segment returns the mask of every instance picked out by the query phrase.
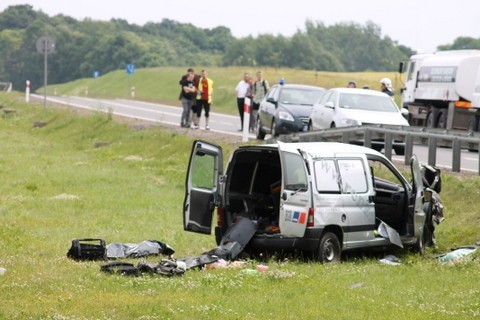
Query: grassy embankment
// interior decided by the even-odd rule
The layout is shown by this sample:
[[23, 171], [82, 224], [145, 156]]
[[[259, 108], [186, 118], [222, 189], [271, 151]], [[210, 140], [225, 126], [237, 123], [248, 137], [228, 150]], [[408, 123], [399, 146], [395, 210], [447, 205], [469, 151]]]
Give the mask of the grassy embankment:
[[[352, 256], [339, 265], [324, 265], [299, 261], [279, 262], [270, 259], [268, 272], [255, 275], [246, 274], [234, 269], [202, 271], [190, 271], [180, 278], [164, 278], [157, 276], [134, 278], [104, 274], [98, 269], [102, 262], [75, 262], [66, 258], [71, 239], [79, 237], [102, 237], [108, 242], [138, 242], [148, 239], [156, 239], [171, 244], [177, 251], [176, 257], [195, 255], [213, 248], [214, 237], [183, 232], [181, 212], [184, 189], [185, 169], [193, 137], [171, 132], [160, 126], [134, 131], [129, 126], [112, 121], [108, 114], [84, 116], [23, 103], [12, 94], [0, 94], [0, 103], [17, 110], [17, 115], [0, 119], [0, 266], [8, 270], [0, 278], [0, 319], [318, 319], [322, 318], [345, 319], [469, 319], [480, 316], [480, 267], [478, 258], [451, 265], [441, 265], [432, 257], [455, 246], [471, 244], [480, 239], [478, 200], [480, 193], [480, 178], [444, 175], [442, 196], [446, 209], [446, 221], [437, 228], [438, 248], [429, 250], [424, 258], [407, 252], [394, 252], [403, 262], [397, 267], [380, 264], [377, 258]], [[46, 121], [48, 125], [33, 129], [32, 123], [39, 120]], [[106, 146], [95, 148], [95, 142], [111, 142]], [[225, 152], [229, 153], [234, 144], [225, 143]], [[177, 95], [177, 87], [174, 83], [172, 100]], [[176, 79], [179, 70], [171, 70]], [[153, 257], [147, 260], [154, 262], [160, 258]]]

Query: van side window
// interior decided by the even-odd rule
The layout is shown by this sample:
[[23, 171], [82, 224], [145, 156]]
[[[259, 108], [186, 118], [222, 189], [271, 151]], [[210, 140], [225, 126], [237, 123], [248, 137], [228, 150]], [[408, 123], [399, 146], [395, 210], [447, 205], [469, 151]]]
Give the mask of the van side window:
[[317, 191], [320, 193], [340, 193], [339, 180], [338, 172], [333, 159], [322, 159], [315, 162], [314, 166]]
[[214, 155], [203, 153], [196, 153], [192, 160], [192, 178], [191, 176], [192, 187], [213, 190], [216, 186], [216, 182], [215, 180], [217, 168], [216, 167], [216, 160]]
[[368, 191], [368, 187], [367, 178], [364, 165], [362, 159], [340, 159], [337, 161], [341, 178], [342, 186], [342, 193], [349, 194], [364, 193]]
[[305, 170], [305, 165], [300, 155], [289, 153], [283, 153], [283, 157], [285, 165], [285, 189], [294, 190], [303, 189], [307, 190], [308, 188], [307, 178]]

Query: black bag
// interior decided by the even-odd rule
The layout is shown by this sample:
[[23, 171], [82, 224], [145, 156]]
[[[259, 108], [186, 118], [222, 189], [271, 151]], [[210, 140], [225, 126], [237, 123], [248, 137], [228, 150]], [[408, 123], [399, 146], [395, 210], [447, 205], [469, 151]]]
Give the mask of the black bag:
[[76, 239], [72, 240], [72, 245], [67, 253], [67, 257], [76, 260], [107, 260], [105, 240], [101, 239], [87, 238], [84, 239]]

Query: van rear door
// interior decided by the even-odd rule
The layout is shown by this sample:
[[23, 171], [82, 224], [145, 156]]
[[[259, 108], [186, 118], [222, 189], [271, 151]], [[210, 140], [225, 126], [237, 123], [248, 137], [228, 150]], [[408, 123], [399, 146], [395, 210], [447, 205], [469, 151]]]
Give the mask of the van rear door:
[[282, 169], [282, 187], [280, 199], [279, 222], [280, 232], [282, 235], [296, 237], [303, 237], [306, 229], [308, 212], [312, 202], [311, 195], [311, 189], [305, 161], [299, 152], [288, 151], [283, 149], [284, 145], [279, 143], [280, 156]]
[[189, 162], [188, 170], [186, 180], [186, 190], [183, 207], [184, 225], [184, 230], [194, 232], [207, 234], [211, 233], [213, 214], [215, 206], [219, 205], [220, 199], [219, 195], [220, 189], [219, 183], [223, 172], [223, 152], [220, 146], [196, 139], [193, 144]]

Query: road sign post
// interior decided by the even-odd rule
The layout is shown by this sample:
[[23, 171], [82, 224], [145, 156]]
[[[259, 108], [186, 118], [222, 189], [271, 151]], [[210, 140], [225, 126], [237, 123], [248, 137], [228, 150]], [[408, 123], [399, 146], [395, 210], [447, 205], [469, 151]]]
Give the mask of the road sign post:
[[48, 77], [48, 62], [47, 55], [55, 52], [55, 42], [53, 38], [49, 36], [42, 36], [37, 40], [36, 45], [37, 51], [44, 54], [44, 108], [46, 108], [46, 97], [47, 93]]

